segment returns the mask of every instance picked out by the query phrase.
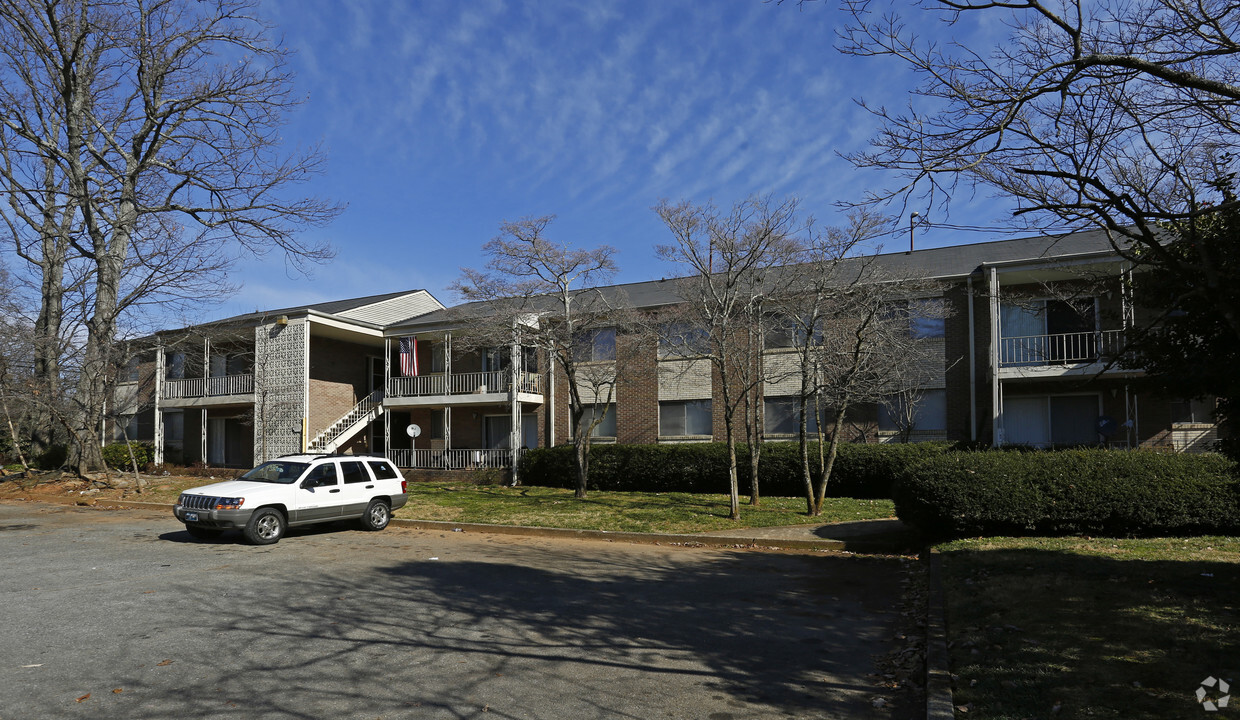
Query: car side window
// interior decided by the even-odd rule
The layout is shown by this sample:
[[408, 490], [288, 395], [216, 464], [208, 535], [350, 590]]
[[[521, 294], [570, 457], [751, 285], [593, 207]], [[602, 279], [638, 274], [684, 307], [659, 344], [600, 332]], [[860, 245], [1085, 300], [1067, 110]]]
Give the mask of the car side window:
[[330, 486], [338, 485], [338, 475], [335, 463], [328, 462], [318, 466], [311, 470], [307, 476], [303, 486], [308, 488]]
[[377, 479], [396, 479], [400, 476], [390, 463], [381, 461], [377, 462], [371, 462], [367, 463]]
[[355, 461], [340, 462], [345, 484], [369, 482], [370, 478], [363, 467], [361, 462]]

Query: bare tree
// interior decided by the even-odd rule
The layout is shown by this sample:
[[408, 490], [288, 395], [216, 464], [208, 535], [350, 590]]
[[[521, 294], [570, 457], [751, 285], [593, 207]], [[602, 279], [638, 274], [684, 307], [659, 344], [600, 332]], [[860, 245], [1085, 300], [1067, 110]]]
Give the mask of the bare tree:
[[[795, 351], [798, 386], [798, 438], [803, 480], [807, 499], [807, 513], [815, 514], [814, 473], [811, 469], [808, 442], [808, 422], [810, 417], [821, 418], [817, 403], [823, 379], [820, 372], [821, 346], [833, 313], [838, 307], [838, 297], [848, 292], [850, 282], [861, 278], [856, 273], [857, 253], [862, 244], [886, 231], [889, 224], [882, 216], [855, 210], [848, 217], [849, 223], [845, 228], [830, 227], [823, 231], [814, 230], [810, 233], [802, 263], [790, 269], [790, 281], [785, 295], [777, 299], [773, 310], [777, 324], [776, 331], [785, 337], [787, 345]], [[847, 275], [851, 262], [854, 276]], [[822, 422], [815, 425], [820, 431]]]
[[500, 234], [482, 247], [488, 259], [485, 270], [465, 268], [453, 287], [462, 297], [477, 304], [466, 305], [457, 312], [470, 321], [462, 340], [476, 347], [534, 348], [543, 353], [565, 378], [569, 395], [570, 432], [575, 451], [577, 473], [575, 497], [586, 498], [591, 437], [611, 410], [617, 383], [626, 370], [616, 357], [617, 338], [626, 333], [641, 332], [644, 324], [618, 289], [598, 290], [616, 273], [615, 249], [604, 245], [586, 250], [550, 240], [545, 235], [553, 215], [502, 223]]
[[[1240, 312], [1222, 258], [1233, 240], [1206, 233], [1210, 218], [1234, 211], [1240, 202], [1230, 189], [1238, 166], [1234, 150], [1240, 142], [1237, 110], [1240, 93], [1240, 7], [1224, 1], [1136, 0], [1124, 3], [948, 0], [921, 5], [916, 23], [893, 12], [877, 13], [870, 1], [845, 2], [853, 21], [838, 45], [847, 54], [896, 57], [921, 77], [905, 113], [870, 107], [882, 124], [870, 150], [851, 157], [857, 165], [898, 170], [908, 183], [870, 198], [874, 202], [920, 197], [944, 205], [962, 189], [981, 186], [1015, 202], [1015, 223], [1022, 227], [1062, 230], [1102, 228], [1117, 252], [1131, 263], [1154, 267], [1218, 314], [1231, 336], [1240, 338]], [[953, 24], [1001, 19], [1010, 32], [991, 47], [970, 47], [920, 38], [921, 17]], [[1184, 247], [1172, 247], [1168, 227], [1192, 238]]]
[[[730, 518], [739, 519], [739, 494], [736, 449], [737, 413], [760, 403], [753, 393], [760, 393], [763, 378], [762, 330], [768, 299], [782, 296], [786, 274], [780, 270], [800, 258], [803, 224], [798, 218], [796, 200], [775, 201], [766, 197], [754, 197], [736, 203], [726, 215], [711, 205], [697, 205], [684, 201], [674, 205], [665, 200], [654, 208], [673, 236], [675, 243], [655, 246], [659, 257], [688, 271], [686, 277], [678, 281], [678, 293], [683, 301], [684, 323], [701, 333], [703, 355], [709, 358], [720, 385], [725, 434], [729, 456]], [[750, 432], [753, 458], [760, 454], [760, 433]], [[752, 499], [757, 500], [757, 467], [754, 459]]]
[[[283, 112], [295, 104], [283, 50], [273, 43], [249, 0], [216, 0], [192, 4], [174, 1], [8, 0], [0, 4], [0, 126], [3, 136], [5, 190], [19, 201], [12, 220], [38, 241], [39, 254], [26, 254], [42, 274], [44, 315], [50, 334], [63, 291], [56, 279], [57, 269], [81, 260], [86, 310], [79, 379], [72, 396], [80, 409], [80, 430], [98, 427], [108, 391], [105, 368], [115, 360], [110, 349], [126, 316], [148, 303], [203, 298], [238, 251], [261, 254], [277, 248], [295, 263], [327, 258], [330, 249], [297, 240], [296, 229], [328, 222], [340, 209], [317, 199], [285, 199], [286, 190], [320, 169], [317, 152], [285, 156], [276, 151]], [[79, 446], [79, 470], [99, 465], [97, 444]]]

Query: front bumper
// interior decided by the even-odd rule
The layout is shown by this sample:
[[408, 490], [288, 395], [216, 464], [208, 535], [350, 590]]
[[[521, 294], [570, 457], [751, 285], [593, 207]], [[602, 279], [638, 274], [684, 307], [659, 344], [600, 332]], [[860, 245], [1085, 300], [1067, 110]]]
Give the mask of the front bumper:
[[231, 528], [244, 528], [254, 510], [250, 509], [223, 510], [209, 509], [190, 509], [178, 504], [173, 509], [174, 516], [183, 523], [209, 527], [226, 529]]

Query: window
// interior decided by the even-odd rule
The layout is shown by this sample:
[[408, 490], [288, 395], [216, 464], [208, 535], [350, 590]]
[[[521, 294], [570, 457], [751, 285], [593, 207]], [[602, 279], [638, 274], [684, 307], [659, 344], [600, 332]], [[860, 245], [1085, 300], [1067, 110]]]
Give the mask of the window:
[[185, 353], [173, 353], [167, 357], [166, 379], [181, 379], [185, 378]]
[[370, 479], [365, 469], [360, 461], [346, 461], [340, 463], [341, 469], [345, 484], [354, 484], [368, 482]]
[[709, 353], [709, 335], [705, 329], [678, 323], [670, 323], [664, 325], [660, 330], [658, 342], [658, 358], [680, 358], [700, 356]]
[[1043, 396], [1019, 396], [1005, 397], [1003, 401], [1003, 444], [1026, 445], [1037, 447], [1085, 445], [1099, 444], [1099, 435], [1097, 429], [1100, 399], [1096, 394]]
[[919, 339], [938, 338], [945, 338], [945, 326], [946, 306], [943, 298], [929, 298], [908, 301], [909, 328], [911, 337]]
[[[799, 433], [800, 415], [800, 403], [798, 397], [770, 397], [764, 399], [764, 430], [767, 435], [793, 435]], [[814, 404], [811, 400], [806, 404], [810, 414], [807, 418], [807, 433], [816, 433], [818, 429], [817, 417], [813, 413]]]
[[[910, 405], [908, 396], [902, 395], [891, 398], [886, 402], [879, 404], [879, 430], [901, 432], [906, 430], [919, 431], [944, 431], [946, 427], [946, 397], [944, 389], [926, 389], [919, 392], [919, 397]], [[907, 427], [911, 421], [911, 428]]]
[[370, 461], [369, 465], [374, 474], [377, 479], [394, 479], [400, 477], [399, 473], [395, 470], [391, 464], [385, 461]]
[[[335, 463], [327, 462], [314, 468], [305, 478], [304, 487], [310, 488], [315, 487], [333, 486], [338, 484], [338, 475]], [[279, 474], [282, 483], [284, 477], [289, 476], [295, 477], [301, 470], [305, 468], [305, 464], [297, 463], [287, 463], [291, 468], [287, 471], [282, 470]], [[268, 463], [258, 469], [269, 466], [279, 467], [279, 463]]]
[[139, 358], [135, 356], [128, 359], [125, 370], [123, 382], [134, 383], [139, 381]]
[[712, 402], [708, 399], [687, 401], [667, 401], [659, 403], [659, 435], [668, 437], [683, 436], [712, 436]]
[[481, 361], [483, 372], [492, 372], [501, 371], [509, 367], [508, 357], [508, 353], [501, 349], [495, 348], [483, 349]]
[[579, 362], [615, 361], [616, 337], [615, 328], [601, 328], [580, 333], [574, 338], [574, 361]]
[[164, 435], [165, 444], [170, 447], [181, 447], [184, 440], [184, 414], [181, 412], [166, 412], [163, 419]]
[[1214, 410], [1215, 402], [1211, 400], [1179, 400], [1170, 402], [1171, 423], [1176, 424], [1214, 424]]
[[445, 344], [441, 342], [431, 344], [431, 363], [430, 372], [435, 373], [441, 373], [445, 372], [446, 366], [446, 348]]
[[583, 431], [590, 426], [596, 415], [602, 415], [602, 420], [593, 430], [591, 437], [605, 437], [612, 438], [616, 437], [616, 415], [613, 406], [599, 404], [585, 407], [580, 426]]

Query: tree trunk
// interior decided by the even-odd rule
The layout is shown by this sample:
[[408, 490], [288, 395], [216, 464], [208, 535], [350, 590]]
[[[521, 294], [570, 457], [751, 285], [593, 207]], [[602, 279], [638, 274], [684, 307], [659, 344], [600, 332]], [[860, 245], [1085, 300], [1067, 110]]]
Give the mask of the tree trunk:
[[829, 446], [824, 464], [822, 477], [817, 490], [813, 515], [817, 516], [821, 515], [827, 485], [829, 481], [837, 453], [841, 428], [846, 411], [846, 404], [842, 403], [837, 411], [832, 430]]

